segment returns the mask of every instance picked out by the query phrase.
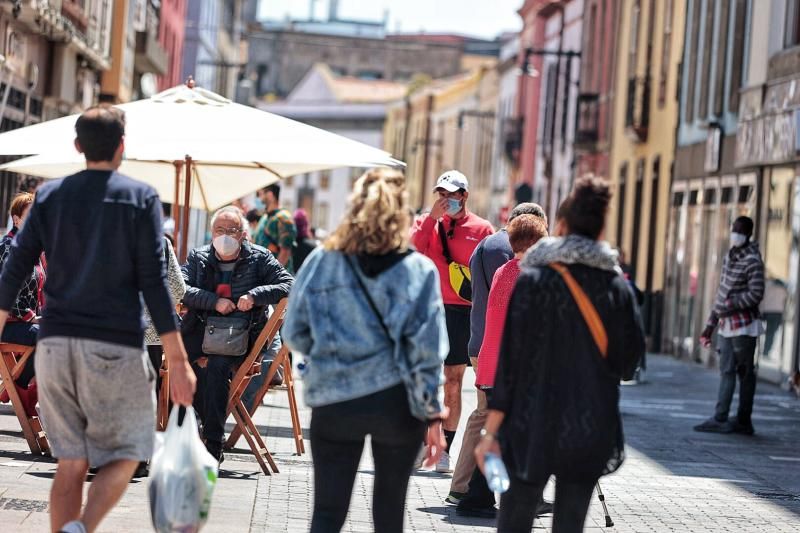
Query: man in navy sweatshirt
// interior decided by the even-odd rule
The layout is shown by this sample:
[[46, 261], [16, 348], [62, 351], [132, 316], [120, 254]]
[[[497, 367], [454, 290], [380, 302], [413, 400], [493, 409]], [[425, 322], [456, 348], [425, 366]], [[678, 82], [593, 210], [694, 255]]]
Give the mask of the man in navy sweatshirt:
[[[0, 278], [0, 334], [19, 289], [43, 251], [47, 256], [49, 276], [44, 287], [46, 305], [41, 316], [37, 350], [36, 372], [42, 416], [46, 422], [49, 441], [58, 465], [50, 495], [51, 531], [92, 532], [122, 496], [139, 462], [151, 458], [155, 424], [154, 372], [143, 346], [142, 294], [163, 344], [170, 370], [171, 399], [177, 404], [191, 406], [196, 382], [177, 328], [175, 312], [166, 286], [160, 201], [154, 188], [117, 173], [124, 155], [124, 112], [106, 105], [89, 108], [77, 119], [75, 147], [86, 156], [86, 170], [40, 187], [23, 228], [17, 235]], [[81, 513], [83, 484], [89, 466], [99, 468]]]

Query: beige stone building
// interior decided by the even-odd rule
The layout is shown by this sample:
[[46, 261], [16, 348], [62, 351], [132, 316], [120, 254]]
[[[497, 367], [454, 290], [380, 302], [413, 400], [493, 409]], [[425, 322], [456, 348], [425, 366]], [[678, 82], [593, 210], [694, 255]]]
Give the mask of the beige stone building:
[[623, 251], [633, 279], [646, 295], [643, 313], [648, 333], [652, 336], [657, 327], [664, 284], [665, 255], [671, 175], [675, 151], [675, 131], [678, 119], [677, 83], [684, 35], [684, 3], [673, 0], [621, 0], [622, 8], [619, 12], [614, 92], [616, 96], [611, 125], [612, 136], [609, 163], [609, 177], [615, 190], [606, 230], [606, 238]]
[[491, 179], [498, 93], [498, 75], [494, 66], [483, 65], [469, 72], [425, 83], [423, 79], [411, 84], [408, 96], [389, 106], [384, 132], [384, 148], [406, 162], [408, 166], [406, 170], [412, 208], [424, 211], [430, 209], [434, 197], [432, 193], [436, 178], [445, 170], [458, 169], [466, 175], [470, 182], [470, 209], [481, 216], [488, 216], [491, 194]]

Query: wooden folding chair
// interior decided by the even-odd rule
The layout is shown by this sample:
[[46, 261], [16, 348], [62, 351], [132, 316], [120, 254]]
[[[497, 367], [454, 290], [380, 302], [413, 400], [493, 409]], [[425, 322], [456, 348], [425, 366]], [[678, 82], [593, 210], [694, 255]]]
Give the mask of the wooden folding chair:
[[161, 366], [158, 370], [159, 376], [161, 380], [157, 396], [157, 419], [156, 421], [157, 431], [165, 431], [168, 423], [169, 415], [170, 392], [169, 391], [169, 374], [167, 360], [164, 356], [163, 361]]
[[32, 453], [37, 455], [50, 453], [50, 447], [40, 420], [38, 416], [29, 417], [25, 411], [16, 388], [13, 384], [14, 380], [18, 378], [36, 347], [5, 343], [0, 343], [0, 376], [2, 380], [0, 387], [0, 393], [5, 389], [8, 393], [12, 407], [19, 421], [25, 438]]
[[233, 431], [237, 430], [244, 435], [251, 450], [255, 456], [264, 473], [270, 475], [267, 462], [275, 474], [280, 472], [257, 429], [248, 410], [242, 402], [242, 396], [253, 377], [261, 374], [261, 352], [265, 346], [271, 344], [283, 323], [285, 316], [287, 301], [284, 297], [274, 308], [272, 315], [254, 343], [244, 361], [240, 364], [231, 381], [227, 413], [233, 415], [237, 425]]
[[[279, 367], [284, 367], [284, 383], [288, 396], [290, 413], [292, 421], [293, 435], [298, 456], [305, 453], [304, 440], [298, 409], [292, 371], [292, 364], [289, 357], [289, 348], [284, 345], [278, 353], [267, 372], [266, 377], [255, 397], [253, 405], [249, 406], [249, 413], [252, 417], [270, 388], [270, 384]], [[242, 434], [237, 426], [231, 433], [225, 444], [226, 449], [232, 449]]]

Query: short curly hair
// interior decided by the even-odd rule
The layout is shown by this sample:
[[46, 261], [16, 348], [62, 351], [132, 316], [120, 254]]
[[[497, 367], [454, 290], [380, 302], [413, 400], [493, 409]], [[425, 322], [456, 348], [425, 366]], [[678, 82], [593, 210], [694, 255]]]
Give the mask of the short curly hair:
[[542, 238], [548, 235], [546, 223], [543, 218], [530, 214], [524, 214], [516, 217], [511, 221], [507, 227], [508, 236], [512, 250], [515, 254], [525, 251], [532, 246]]

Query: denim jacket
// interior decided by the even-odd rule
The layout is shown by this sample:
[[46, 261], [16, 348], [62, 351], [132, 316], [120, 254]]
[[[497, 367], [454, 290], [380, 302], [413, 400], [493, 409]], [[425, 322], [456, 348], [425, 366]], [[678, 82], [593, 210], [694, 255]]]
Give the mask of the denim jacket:
[[406, 386], [411, 414], [425, 421], [442, 411], [438, 396], [442, 364], [449, 350], [449, 346], [437, 270], [429, 259], [417, 253], [412, 253], [374, 278], [360, 275], [394, 341], [390, 341], [346, 261], [346, 256], [339, 252], [316, 249], [306, 260], [289, 297], [287, 314], [282, 333], [286, 344], [307, 356], [307, 372], [304, 377], [305, 402], [312, 408], [366, 396], [402, 383]]

